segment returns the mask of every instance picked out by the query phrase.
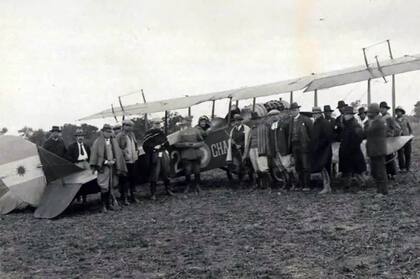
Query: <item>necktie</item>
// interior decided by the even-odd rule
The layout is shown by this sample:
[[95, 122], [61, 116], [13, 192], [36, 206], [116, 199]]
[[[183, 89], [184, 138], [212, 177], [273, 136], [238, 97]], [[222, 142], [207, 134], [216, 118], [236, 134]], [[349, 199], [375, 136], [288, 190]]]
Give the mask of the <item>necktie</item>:
[[80, 143], [79, 146], [80, 144], [80, 155], [82, 155], [83, 157], [84, 153], [83, 148], [83, 144]]

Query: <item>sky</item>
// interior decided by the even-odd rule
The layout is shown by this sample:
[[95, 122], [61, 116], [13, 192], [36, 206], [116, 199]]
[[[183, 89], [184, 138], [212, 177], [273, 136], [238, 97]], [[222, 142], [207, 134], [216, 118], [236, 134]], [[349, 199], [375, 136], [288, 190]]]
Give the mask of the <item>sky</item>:
[[[123, 104], [141, 102], [140, 89], [144, 90], [147, 101], [199, 94], [284, 80], [363, 64], [362, 48], [387, 39], [391, 40], [394, 57], [420, 53], [420, 38], [417, 28], [420, 24], [420, 1], [396, 0], [261, 0], [257, 1], [233, 0], [156, 0], [152, 1], [118, 0], [78, 0], [68, 1], [46, 0], [1, 0], [0, 5], [0, 127], [6, 127], [13, 133], [24, 126], [47, 129], [54, 125], [67, 123], [82, 124], [76, 120], [108, 108], [111, 104], [118, 105], [118, 96], [136, 93], [122, 98]], [[340, 98], [349, 102], [360, 99], [366, 104], [366, 82], [319, 91], [319, 105], [335, 105]], [[396, 76], [397, 104], [411, 111], [415, 101], [420, 99], [417, 89], [420, 84], [420, 71]], [[372, 101], [391, 101], [391, 85], [378, 78], [372, 85]], [[308, 111], [313, 104], [313, 94], [296, 92], [294, 98]], [[368, 50], [368, 57], [373, 60], [376, 54], [383, 60], [388, 59], [386, 45], [382, 44]], [[192, 108], [193, 114], [211, 114], [210, 103]], [[227, 112], [227, 101], [219, 101], [216, 110], [216, 114], [223, 115]], [[87, 122], [99, 126], [106, 122], [113, 124], [113, 118]], [[240, 105], [249, 104], [251, 100], [241, 101]], [[260, 102], [278, 97], [260, 98]], [[288, 101], [289, 95], [285, 93], [284, 98]]]

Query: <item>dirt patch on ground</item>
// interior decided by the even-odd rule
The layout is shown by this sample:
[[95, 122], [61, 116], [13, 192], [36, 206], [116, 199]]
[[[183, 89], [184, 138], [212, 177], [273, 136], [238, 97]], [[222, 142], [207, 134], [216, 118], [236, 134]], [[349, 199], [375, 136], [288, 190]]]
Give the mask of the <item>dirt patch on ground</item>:
[[419, 155], [418, 150], [413, 162], [417, 171], [413, 174], [399, 175], [391, 187], [390, 195], [383, 198], [375, 196], [375, 189], [350, 194], [338, 193], [319, 197], [316, 193], [277, 192], [264, 190], [251, 192], [245, 189], [234, 191], [224, 188], [227, 184], [223, 172], [216, 171], [205, 175], [204, 192], [199, 196], [192, 194], [185, 196], [181, 194], [173, 198], [159, 196], [155, 203], [146, 199], [146, 192], [141, 193], [141, 204], [129, 206], [120, 211], [100, 215], [98, 204], [92, 200], [84, 210], [75, 206], [58, 220], [36, 220], [29, 211], [0, 217], [0, 278], [217, 278], [420, 278], [420, 184], [414, 180], [419, 178]]

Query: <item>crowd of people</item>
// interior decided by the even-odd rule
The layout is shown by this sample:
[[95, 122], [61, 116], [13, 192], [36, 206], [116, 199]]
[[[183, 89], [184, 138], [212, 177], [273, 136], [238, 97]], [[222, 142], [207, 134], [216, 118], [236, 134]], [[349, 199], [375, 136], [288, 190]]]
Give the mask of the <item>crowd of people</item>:
[[[331, 181], [336, 175], [333, 165], [333, 143], [340, 142], [338, 172], [342, 175], [344, 191], [350, 190], [353, 179], [360, 185], [364, 184], [368, 169], [377, 186], [377, 192], [384, 195], [388, 193], [387, 182], [397, 174], [396, 155], [386, 153], [386, 138], [412, 134], [412, 130], [404, 109], [400, 106], [395, 109], [395, 118], [389, 114], [390, 107], [385, 102], [370, 104], [367, 108], [361, 107], [355, 112], [353, 107], [348, 105], [343, 101], [339, 101], [337, 108], [341, 114], [337, 118], [332, 117], [333, 109], [327, 104], [323, 108], [313, 107], [311, 112], [301, 112], [299, 104], [293, 103], [288, 107], [281, 102], [273, 102], [266, 106], [267, 114], [263, 116], [251, 111], [249, 118], [238, 108], [234, 108], [226, 117], [230, 125], [226, 163], [228, 177], [232, 185], [242, 185], [246, 173], [249, 178], [249, 186], [253, 188], [271, 188], [275, 183], [275, 173], [280, 172], [287, 182], [284, 186], [289, 190], [302, 191], [311, 191], [311, 173], [321, 173], [323, 188], [320, 194], [331, 193]], [[136, 162], [139, 158], [140, 145], [133, 132], [134, 123], [130, 120], [124, 120], [121, 125], [104, 124], [92, 146], [88, 146], [84, 140], [86, 136], [81, 128], [75, 131], [75, 142], [66, 148], [58, 126], [52, 127], [50, 136], [43, 147], [47, 150], [70, 161], [83, 169], [90, 169], [97, 174], [97, 183], [101, 192], [101, 208], [103, 212], [115, 209], [115, 198], [112, 189], [118, 187], [120, 194], [120, 205], [138, 203], [136, 196]], [[200, 165], [203, 154], [200, 148], [204, 146], [206, 137], [211, 129], [211, 120], [206, 116], [201, 116], [196, 126], [192, 127], [192, 117], [183, 117], [178, 137], [174, 147], [179, 150], [186, 183], [185, 193], [192, 190], [197, 193], [201, 193], [200, 180]], [[167, 195], [172, 196], [169, 145], [168, 139], [162, 128], [162, 120], [154, 117], [151, 121], [151, 128], [146, 131], [141, 146], [146, 156], [148, 166], [147, 171], [151, 199], [156, 200], [157, 181], [163, 181]], [[401, 172], [410, 171], [411, 141], [408, 141], [398, 152], [399, 168]], [[362, 149], [361, 142], [366, 139], [366, 157]], [[238, 183], [233, 179], [233, 174], [237, 175]], [[87, 197], [81, 197], [85, 202]]]

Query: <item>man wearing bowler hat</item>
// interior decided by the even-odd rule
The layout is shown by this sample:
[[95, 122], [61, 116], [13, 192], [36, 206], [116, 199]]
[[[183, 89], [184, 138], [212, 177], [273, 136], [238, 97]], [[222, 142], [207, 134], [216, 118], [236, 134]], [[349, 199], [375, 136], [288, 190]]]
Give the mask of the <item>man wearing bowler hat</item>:
[[146, 154], [148, 160], [149, 170], [149, 177], [151, 196], [151, 200], [156, 200], [156, 189], [159, 178], [163, 180], [164, 182], [166, 193], [168, 195], [174, 195], [170, 188], [170, 159], [169, 154], [167, 150], [169, 146], [168, 140], [164, 132], [162, 131], [161, 126], [162, 119], [158, 118], [151, 119], [152, 126], [146, 133], [144, 137], [143, 144], [143, 148]]
[[[387, 137], [391, 137], [400, 136], [401, 130], [401, 128], [397, 122], [394, 117], [391, 116], [388, 112], [390, 108], [385, 101], [384, 101], [379, 104], [381, 114], [386, 124], [387, 130]], [[386, 166], [388, 177], [389, 179], [394, 180], [394, 176], [396, 175], [396, 163], [395, 158], [396, 158], [395, 154], [390, 154], [385, 157], [386, 162]]]
[[[411, 156], [411, 140], [410, 140], [398, 151], [398, 155], [399, 167], [401, 172], [407, 172], [410, 170]], [[408, 118], [406, 117], [405, 113], [406, 113], [404, 109], [400, 106], [398, 106], [395, 110], [396, 116], [396, 120], [400, 126], [401, 128], [401, 135], [404, 136], [408, 136], [412, 135], [412, 129]]]
[[112, 194], [112, 188], [118, 185], [119, 176], [123, 176], [127, 175], [127, 168], [124, 156], [119, 146], [117, 141], [113, 135], [112, 127], [108, 124], [104, 124], [99, 136], [94, 142], [91, 149], [90, 164], [91, 168], [97, 172], [97, 183], [101, 190], [102, 212], [106, 213], [108, 209], [112, 210], [116, 209], [111, 205]]
[[304, 191], [310, 191], [311, 158], [311, 145], [313, 125], [312, 121], [308, 117], [301, 114], [300, 111], [300, 106], [295, 102], [290, 105], [290, 114], [291, 116], [289, 124], [289, 134], [288, 145], [292, 153], [295, 160], [295, 169], [298, 174], [299, 178], [299, 187]]
[[66, 156], [67, 151], [64, 142], [62, 138], [62, 134], [60, 128], [57, 126], [52, 126], [52, 128], [50, 131], [50, 135], [46, 142], [44, 143], [43, 148], [55, 154], [60, 157], [65, 158]]
[[341, 137], [341, 133], [344, 127], [343, 128], [344, 122], [344, 108], [348, 106], [343, 100], [339, 100], [341, 101], [338, 101], [337, 108], [339, 110], [340, 114], [336, 119], [334, 129], [334, 131], [336, 138], [337, 141], [340, 141]]
[[122, 124], [122, 131], [115, 137], [123, 154], [126, 164], [128, 172], [127, 171], [127, 176], [123, 177], [120, 184], [121, 190], [120, 188], [122, 202], [124, 205], [128, 205], [128, 194], [130, 194], [129, 200], [133, 203], [139, 202], [135, 196], [136, 174], [135, 164], [138, 159], [138, 144], [135, 135], [133, 131], [134, 122], [128, 119], [125, 119]]
[[385, 121], [380, 115], [380, 108], [377, 103], [373, 103], [368, 106], [367, 115], [369, 119], [365, 127], [365, 133], [367, 141], [366, 144], [367, 154], [370, 158], [371, 174], [375, 181], [377, 186], [377, 192], [381, 194], [388, 194], [387, 185], [387, 174], [385, 165], [386, 147], [386, 137], [387, 129]]

